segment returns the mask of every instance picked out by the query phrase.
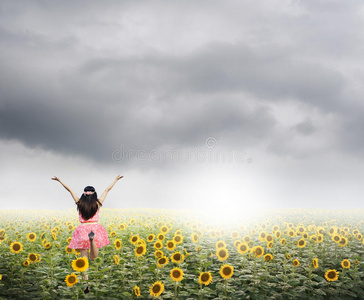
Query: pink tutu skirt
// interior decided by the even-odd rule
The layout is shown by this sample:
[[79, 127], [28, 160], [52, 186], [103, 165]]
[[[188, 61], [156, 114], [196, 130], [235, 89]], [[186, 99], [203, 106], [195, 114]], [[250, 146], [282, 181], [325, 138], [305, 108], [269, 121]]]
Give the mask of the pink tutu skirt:
[[92, 230], [95, 234], [94, 239], [97, 248], [100, 248], [110, 244], [110, 240], [109, 240], [107, 232], [103, 225], [99, 224], [88, 224], [86, 225], [80, 225], [76, 228], [74, 232], [70, 243], [68, 247], [72, 249], [90, 249], [90, 241], [88, 235]]

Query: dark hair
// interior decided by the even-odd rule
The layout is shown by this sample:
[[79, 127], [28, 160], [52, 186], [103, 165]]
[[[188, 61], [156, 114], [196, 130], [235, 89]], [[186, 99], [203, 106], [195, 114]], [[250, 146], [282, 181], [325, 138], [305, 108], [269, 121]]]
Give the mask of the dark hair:
[[82, 218], [85, 220], [87, 220], [93, 217], [96, 213], [99, 207], [99, 205], [102, 206], [97, 197], [97, 194], [94, 187], [90, 186], [88, 186], [84, 188], [84, 192], [94, 192], [93, 194], [89, 195], [82, 194], [79, 201], [77, 203], [77, 208], [81, 214]]

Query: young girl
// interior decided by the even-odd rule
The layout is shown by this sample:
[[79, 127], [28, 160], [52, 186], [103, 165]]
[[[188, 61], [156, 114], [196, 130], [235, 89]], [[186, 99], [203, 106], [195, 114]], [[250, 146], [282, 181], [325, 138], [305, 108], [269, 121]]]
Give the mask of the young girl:
[[[102, 205], [108, 193], [119, 179], [123, 178], [123, 176], [118, 175], [112, 183], [103, 193], [99, 199], [97, 198], [97, 194], [93, 186], [89, 186], [85, 187], [84, 191], [80, 198], [66, 185], [56, 176], [50, 179], [60, 182], [66, 190], [68, 190], [76, 203], [79, 214], [79, 220], [81, 224], [75, 229], [70, 243], [68, 247], [74, 249], [79, 249], [82, 257], [93, 260], [98, 256], [99, 248], [103, 247], [110, 244], [107, 232], [103, 225], [97, 223], [99, 218], [99, 209]], [[87, 286], [84, 293], [89, 293], [89, 287]], [[88, 280], [88, 275], [85, 275], [85, 279]]]

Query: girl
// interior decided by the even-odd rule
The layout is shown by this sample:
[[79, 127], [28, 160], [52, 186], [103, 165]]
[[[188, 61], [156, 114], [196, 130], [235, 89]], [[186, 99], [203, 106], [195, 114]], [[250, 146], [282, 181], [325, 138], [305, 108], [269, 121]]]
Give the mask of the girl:
[[[75, 230], [70, 243], [68, 247], [74, 249], [79, 249], [82, 257], [93, 260], [98, 256], [99, 248], [103, 247], [110, 244], [107, 232], [103, 225], [97, 223], [99, 218], [99, 209], [102, 205], [108, 193], [119, 179], [123, 178], [123, 176], [118, 175], [112, 183], [103, 193], [99, 199], [97, 198], [97, 194], [93, 186], [86, 186], [83, 193], [80, 198], [66, 185], [56, 176], [50, 179], [60, 182], [67, 191], [69, 191], [77, 206], [79, 213], [79, 219], [81, 223]], [[84, 291], [85, 293], [89, 293], [89, 287], [87, 286]], [[88, 280], [88, 275], [85, 275], [85, 279]]]

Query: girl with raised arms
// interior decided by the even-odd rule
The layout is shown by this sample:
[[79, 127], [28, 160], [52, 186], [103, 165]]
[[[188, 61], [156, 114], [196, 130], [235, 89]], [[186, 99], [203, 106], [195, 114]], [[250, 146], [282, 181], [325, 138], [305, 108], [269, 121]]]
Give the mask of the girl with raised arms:
[[[112, 188], [123, 176], [118, 175], [110, 185], [106, 189], [103, 193], [100, 198], [97, 198], [97, 194], [94, 187], [90, 186], [86, 186], [83, 193], [80, 198], [66, 185], [56, 176], [50, 179], [60, 182], [66, 190], [70, 193], [76, 204], [79, 214], [79, 220], [81, 224], [75, 229], [70, 243], [68, 247], [74, 249], [79, 249], [82, 257], [86, 257], [87, 259], [94, 260], [98, 255], [99, 249], [110, 244], [107, 232], [104, 226], [98, 223], [99, 217], [99, 209], [102, 205], [108, 193]], [[89, 287], [87, 286], [84, 293], [89, 293]], [[85, 275], [85, 279], [88, 280], [88, 275]]]

